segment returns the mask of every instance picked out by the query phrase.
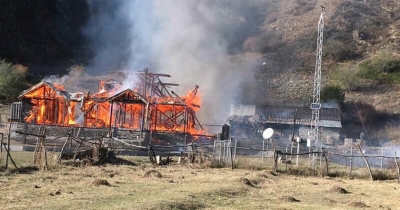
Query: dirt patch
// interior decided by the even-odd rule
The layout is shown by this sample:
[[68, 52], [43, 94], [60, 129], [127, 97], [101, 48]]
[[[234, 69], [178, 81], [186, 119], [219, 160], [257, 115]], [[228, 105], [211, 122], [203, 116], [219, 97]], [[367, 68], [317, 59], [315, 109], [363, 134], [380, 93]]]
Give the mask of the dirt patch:
[[239, 180], [239, 182], [245, 184], [247, 186], [254, 187], [256, 186], [252, 183], [251, 182], [250, 180], [244, 177], [241, 177]]
[[332, 187], [329, 191], [329, 192], [341, 194], [349, 194], [349, 192], [343, 188], [340, 187], [336, 185]]
[[26, 166], [22, 167], [17, 168], [19, 169], [13, 168], [8, 168], [2, 167], [0, 168], [0, 172], [3, 172], [4, 170], [4, 175], [21, 174], [32, 174], [39, 170], [39, 168], [35, 166]]
[[280, 199], [278, 200], [285, 202], [300, 202], [300, 200], [293, 198], [295, 197], [289, 196], [282, 196], [278, 198]]
[[216, 197], [216, 196], [226, 198], [233, 198], [246, 195], [248, 192], [248, 188], [242, 187], [244, 188], [223, 188], [218, 190], [214, 190], [211, 192], [205, 194], [206, 197], [208, 197], [208, 199], [212, 199]]
[[351, 202], [347, 204], [348, 206], [360, 208], [366, 208], [371, 206], [368, 206], [362, 202]]
[[168, 210], [172, 209], [181, 210], [189, 210], [204, 209], [206, 206], [202, 203], [197, 201], [193, 201], [186, 200], [182, 201], [179, 201], [167, 203], [162, 205], [155, 208], [150, 208], [153, 210]]
[[277, 175], [277, 174], [271, 171], [263, 171], [261, 172], [257, 175], [261, 178], [270, 179], [274, 179]]
[[155, 170], [149, 170], [145, 172], [143, 176], [144, 177], [152, 177], [161, 178], [163, 177], [161, 173], [159, 171]]
[[111, 184], [106, 180], [101, 179], [97, 179], [93, 181], [92, 184], [94, 186], [111, 186]]

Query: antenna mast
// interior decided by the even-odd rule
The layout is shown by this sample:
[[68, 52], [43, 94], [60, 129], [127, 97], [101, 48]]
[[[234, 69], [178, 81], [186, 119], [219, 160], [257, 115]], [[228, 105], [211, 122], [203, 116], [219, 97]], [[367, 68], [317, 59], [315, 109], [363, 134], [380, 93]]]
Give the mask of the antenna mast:
[[321, 81], [321, 71], [322, 55], [323, 35], [324, 23], [323, 12], [321, 12], [321, 13], [318, 25], [317, 49], [316, 56], [316, 64], [314, 77], [313, 98], [313, 103], [311, 104], [312, 116], [311, 129], [311, 133], [310, 137], [314, 140], [314, 145], [316, 146], [317, 150], [320, 149], [319, 134], [319, 116], [321, 105], [320, 99]]

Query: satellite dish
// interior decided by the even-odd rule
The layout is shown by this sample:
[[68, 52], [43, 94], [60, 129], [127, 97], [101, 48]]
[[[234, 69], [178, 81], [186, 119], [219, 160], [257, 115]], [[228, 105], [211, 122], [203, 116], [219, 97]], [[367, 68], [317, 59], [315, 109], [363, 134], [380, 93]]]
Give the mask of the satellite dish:
[[264, 130], [263, 133], [264, 134], [262, 134], [264, 139], [268, 139], [272, 137], [273, 133], [274, 132], [272, 128], [268, 128]]

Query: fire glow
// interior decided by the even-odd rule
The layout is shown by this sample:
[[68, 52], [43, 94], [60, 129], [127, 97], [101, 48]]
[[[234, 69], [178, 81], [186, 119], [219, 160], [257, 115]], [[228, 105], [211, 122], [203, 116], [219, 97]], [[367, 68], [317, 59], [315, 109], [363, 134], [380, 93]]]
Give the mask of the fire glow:
[[196, 116], [196, 112], [200, 110], [201, 102], [201, 97], [198, 93], [198, 88], [197, 84], [194, 89], [187, 92], [185, 96], [181, 97], [168, 89], [171, 86], [177, 86], [177, 84], [165, 83], [161, 82], [160, 77], [170, 77], [169, 75], [163, 74], [156, 74], [145, 71], [138, 73], [139, 82], [130, 89], [123, 89], [121, 83], [113, 79], [109, 79], [104, 81], [99, 81], [98, 89], [96, 93], [92, 94], [89, 92], [70, 92], [66, 91], [62, 84], [57, 84], [46, 82], [42, 82], [27, 90], [18, 97], [30, 111], [26, 113], [24, 119], [26, 123], [49, 125], [64, 126], [86, 127], [91, 128], [116, 128], [137, 131], [145, 130], [163, 132], [179, 132], [193, 134], [205, 134]]

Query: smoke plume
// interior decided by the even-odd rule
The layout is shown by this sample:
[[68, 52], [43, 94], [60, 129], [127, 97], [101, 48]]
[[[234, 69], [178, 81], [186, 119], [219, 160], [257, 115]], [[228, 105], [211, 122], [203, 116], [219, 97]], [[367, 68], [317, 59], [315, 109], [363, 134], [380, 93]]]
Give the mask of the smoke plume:
[[203, 100], [202, 108], [198, 116], [203, 123], [224, 123], [227, 117], [230, 105], [238, 96], [240, 84], [254, 80], [253, 70], [256, 64], [255, 60], [232, 58], [231, 54], [240, 51], [244, 41], [247, 37], [254, 36], [258, 31], [257, 25], [262, 21], [262, 10], [268, 6], [265, 2], [255, 1], [210, 1], [164, 0], [160, 1], [152, 0], [141, 1], [137, 0], [95, 1], [88, 1], [92, 16], [85, 29], [85, 33], [92, 41], [92, 50], [96, 53], [88, 69], [91, 74], [102, 74], [115, 68], [134, 72], [149, 66], [149, 71], [169, 74], [173, 77], [163, 82], [171, 82], [181, 84], [172, 90], [182, 95], [199, 84]]

